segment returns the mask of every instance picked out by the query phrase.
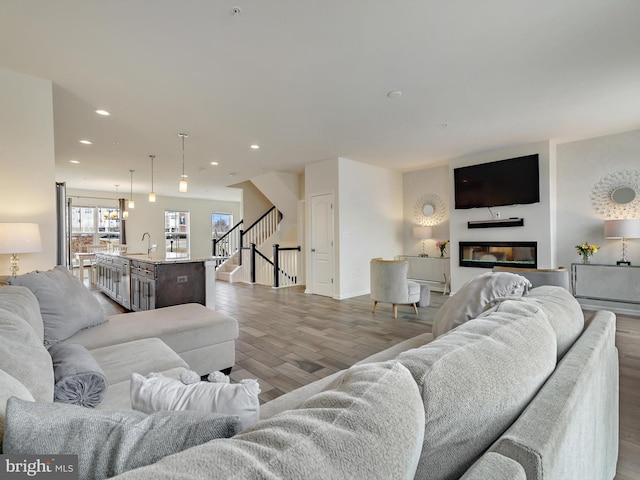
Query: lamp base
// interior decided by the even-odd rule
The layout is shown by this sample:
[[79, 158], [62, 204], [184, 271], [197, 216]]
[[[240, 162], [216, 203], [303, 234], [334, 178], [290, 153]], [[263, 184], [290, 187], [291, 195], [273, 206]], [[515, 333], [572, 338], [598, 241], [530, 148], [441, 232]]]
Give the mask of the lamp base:
[[19, 258], [17, 254], [13, 253], [10, 260], [11, 268], [10, 266], [11, 276], [16, 276], [17, 272], [19, 271], [19, 267], [18, 264]]

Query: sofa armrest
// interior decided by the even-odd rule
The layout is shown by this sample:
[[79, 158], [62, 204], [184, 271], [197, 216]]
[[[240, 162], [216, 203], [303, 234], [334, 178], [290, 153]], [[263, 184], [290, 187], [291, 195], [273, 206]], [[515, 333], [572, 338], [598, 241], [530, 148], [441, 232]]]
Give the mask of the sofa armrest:
[[523, 466], [528, 478], [534, 479], [571, 478], [611, 479], [615, 476], [618, 451], [618, 354], [615, 345], [616, 320], [613, 312], [599, 311], [580, 337], [558, 365], [555, 371], [519, 418], [494, 445], [491, 450], [513, 459]]
[[526, 480], [527, 478], [524, 469], [519, 463], [514, 460], [494, 452], [487, 452], [477, 461], [469, 469], [459, 480]]

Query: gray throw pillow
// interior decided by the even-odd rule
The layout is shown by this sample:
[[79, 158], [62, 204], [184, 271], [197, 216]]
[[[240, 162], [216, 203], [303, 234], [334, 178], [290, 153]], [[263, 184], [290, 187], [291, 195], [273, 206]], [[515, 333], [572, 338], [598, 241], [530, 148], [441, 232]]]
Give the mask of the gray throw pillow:
[[522, 297], [531, 287], [530, 281], [519, 275], [506, 272], [488, 272], [466, 282], [454, 295], [449, 298], [436, 314], [433, 324], [432, 334], [437, 337], [447, 332], [471, 319], [475, 318], [487, 308], [491, 306], [496, 299], [508, 297]]
[[229, 438], [239, 431], [240, 425], [237, 417], [187, 411], [173, 412], [159, 412], [149, 415], [134, 411], [99, 411], [72, 405], [53, 403], [37, 403], [20, 400], [14, 397], [7, 402], [4, 442], [4, 454], [78, 454], [79, 479], [107, 478], [129, 470], [154, 463], [166, 456], [217, 438]]
[[107, 321], [106, 317], [99, 302], [94, 296], [81, 282], [62, 266], [58, 266], [53, 269], [43, 272], [37, 271], [9, 278], [8, 282], [13, 285], [20, 285], [29, 288], [34, 294], [38, 300], [44, 325], [44, 345], [51, 345], [69, 338], [79, 331], [83, 329], [98, 325]]
[[105, 373], [89, 351], [81, 345], [70, 343], [60, 343], [50, 347], [48, 351], [52, 358], [55, 382], [54, 389], [54, 401], [93, 408], [100, 404], [106, 395], [108, 383]]

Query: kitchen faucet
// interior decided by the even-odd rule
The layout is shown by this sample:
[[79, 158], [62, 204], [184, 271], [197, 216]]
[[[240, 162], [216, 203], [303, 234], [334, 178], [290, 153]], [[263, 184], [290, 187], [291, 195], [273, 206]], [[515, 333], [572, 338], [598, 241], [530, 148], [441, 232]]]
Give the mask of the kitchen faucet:
[[149, 260], [151, 257], [151, 251], [152, 251], [154, 247], [151, 244], [151, 237], [149, 233], [148, 232], [144, 232], [142, 237], [142, 241], [144, 241], [146, 235], [148, 242], [148, 254]]

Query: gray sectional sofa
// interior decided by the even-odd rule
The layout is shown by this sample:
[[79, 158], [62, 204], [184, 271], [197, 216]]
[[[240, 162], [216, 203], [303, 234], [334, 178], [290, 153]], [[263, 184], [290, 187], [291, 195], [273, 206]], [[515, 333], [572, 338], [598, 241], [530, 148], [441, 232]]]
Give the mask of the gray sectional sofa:
[[[379, 353], [349, 368], [263, 404], [260, 422], [228, 439], [214, 439], [117, 476], [124, 479], [278, 479], [454, 479], [477, 480], [496, 479], [601, 480], [615, 477], [618, 447], [618, 359], [615, 344], [615, 315], [606, 311], [597, 312], [585, 322], [579, 304], [564, 288], [548, 286], [533, 288], [525, 278], [509, 273], [490, 273], [462, 288], [441, 309], [433, 327], [439, 335], [423, 334]], [[0, 356], [0, 372], [21, 380], [37, 401], [50, 401], [36, 393], [46, 378], [33, 379], [21, 371], [6, 371]]]

